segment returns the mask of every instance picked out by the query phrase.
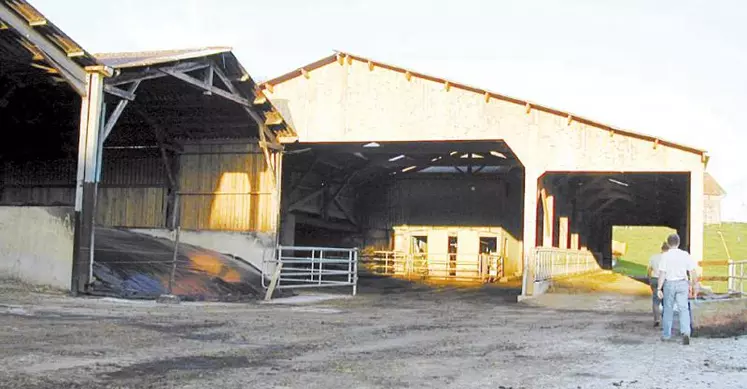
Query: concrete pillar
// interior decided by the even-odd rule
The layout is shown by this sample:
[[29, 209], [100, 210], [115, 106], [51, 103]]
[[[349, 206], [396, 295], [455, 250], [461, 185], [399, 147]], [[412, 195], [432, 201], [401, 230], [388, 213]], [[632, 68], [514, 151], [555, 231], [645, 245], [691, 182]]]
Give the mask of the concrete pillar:
[[574, 250], [578, 250], [580, 247], [580, 238], [578, 233], [577, 232], [571, 234], [570, 244], [570, 248]]
[[693, 258], [698, 262], [703, 260], [703, 253], [704, 245], [703, 241], [704, 223], [704, 171], [702, 168], [695, 171], [691, 172], [690, 180], [689, 211], [689, 225], [688, 232], [689, 250]]
[[555, 198], [553, 195], [547, 194], [543, 202], [543, 228], [542, 247], [553, 247], [554, 228], [555, 222]]
[[71, 291], [75, 294], [85, 291], [92, 278], [94, 254], [94, 227], [99, 176], [102, 155], [100, 138], [102, 134], [104, 121], [104, 78], [111, 75], [111, 70], [103, 67], [93, 67], [86, 72], [86, 96], [82, 97], [79, 133], [77, 179], [75, 202], [75, 220], [73, 266], [71, 285]]
[[567, 249], [569, 246], [569, 218], [565, 216], [560, 216], [558, 223], [558, 247], [562, 249]]
[[538, 214], [537, 210], [538, 200], [538, 181], [540, 174], [528, 168], [525, 170], [524, 191], [523, 214], [522, 256], [524, 259], [524, 264], [522, 267], [523, 276], [522, 295], [531, 295], [534, 278], [533, 267], [533, 252], [537, 242], [537, 218]]

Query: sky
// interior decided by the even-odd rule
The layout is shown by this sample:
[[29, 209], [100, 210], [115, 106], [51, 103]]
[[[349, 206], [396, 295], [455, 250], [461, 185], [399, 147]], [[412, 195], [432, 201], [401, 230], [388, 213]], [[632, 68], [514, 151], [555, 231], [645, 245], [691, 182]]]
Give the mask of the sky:
[[387, 0], [120, 0], [115, 2], [96, 0], [30, 0], [33, 5], [91, 53], [221, 46], [230, 46], [253, 78], [261, 80], [278, 76], [340, 50], [561, 109], [608, 124], [708, 150], [711, 159], [707, 169], [727, 191], [721, 210], [724, 220], [747, 222], [747, 167], [741, 154], [747, 143], [747, 115], [742, 113], [747, 105], [747, 4], [737, 0], [623, 0], [433, 0], [429, 1]]

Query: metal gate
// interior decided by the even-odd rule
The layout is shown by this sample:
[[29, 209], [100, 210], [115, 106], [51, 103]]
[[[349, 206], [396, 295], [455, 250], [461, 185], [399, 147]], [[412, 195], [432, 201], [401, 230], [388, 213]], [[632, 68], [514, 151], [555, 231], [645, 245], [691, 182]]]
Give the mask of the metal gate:
[[371, 255], [364, 255], [361, 262], [365, 270], [373, 274], [400, 276], [408, 279], [437, 279], [467, 281], [495, 282], [504, 276], [503, 264], [505, 259], [498, 254], [477, 253], [464, 255], [472, 260], [460, 262], [458, 257], [451, 261], [448, 253], [432, 254], [432, 258], [425, 254], [409, 254], [393, 251], [376, 251]]
[[358, 269], [358, 249], [340, 248], [312, 247], [278, 246], [276, 252], [275, 258], [263, 262], [263, 274], [262, 285], [268, 292], [268, 297], [274, 289], [316, 288], [327, 287], [351, 287], [353, 296], [357, 293]]
[[599, 270], [600, 268], [593, 253], [586, 250], [563, 249], [547, 247], [536, 247], [534, 251], [535, 266], [534, 273], [534, 281], [538, 282], [550, 280], [557, 277], [580, 274], [592, 271]]
[[747, 260], [735, 261], [728, 261], [728, 291], [731, 293], [736, 293], [745, 294], [745, 282], [744, 282], [747, 278], [745, 270], [747, 266]]

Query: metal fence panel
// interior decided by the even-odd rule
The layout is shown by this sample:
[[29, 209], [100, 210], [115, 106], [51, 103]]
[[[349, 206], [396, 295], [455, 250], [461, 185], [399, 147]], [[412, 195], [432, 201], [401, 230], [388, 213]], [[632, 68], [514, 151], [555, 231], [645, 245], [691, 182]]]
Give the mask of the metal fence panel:
[[600, 269], [600, 268], [593, 253], [589, 251], [553, 248], [549, 247], [536, 247], [534, 254], [535, 264], [534, 281], [545, 281], [557, 277], [578, 274]]
[[292, 246], [278, 246], [275, 258], [263, 261], [263, 287], [268, 288], [267, 282], [272, 276], [272, 272], [280, 265], [280, 270], [275, 289], [316, 288], [327, 287], [351, 287], [353, 296], [357, 294], [358, 268], [358, 250], [345, 248], [310, 247]]
[[737, 293], [744, 294], [745, 290], [744, 288], [745, 284], [744, 282], [746, 277], [745, 274], [745, 267], [747, 267], [747, 260], [741, 260], [737, 261], [729, 261], [728, 268], [728, 291], [731, 293]]
[[475, 257], [474, 261], [460, 261], [456, 259], [452, 260], [448, 253], [438, 254], [409, 254], [393, 251], [377, 251], [362, 258], [362, 263], [366, 270], [374, 274], [400, 276], [409, 279], [438, 279], [491, 282], [499, 280], [504, 274], [504, 260], [502, 256], [495, 254], [467, 254], [461, 253], [462, 257]]

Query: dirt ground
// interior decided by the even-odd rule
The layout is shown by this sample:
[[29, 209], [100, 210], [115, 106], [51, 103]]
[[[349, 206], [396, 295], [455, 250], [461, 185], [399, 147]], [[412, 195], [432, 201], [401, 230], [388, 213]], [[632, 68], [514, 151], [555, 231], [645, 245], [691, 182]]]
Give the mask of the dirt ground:
[[676, 343], [662, 343], [648, 316], [648, 298], [638, 293], [593, 290], [582, 293], [553, 293], [525, 303], [515, 303], [515, 290], [498, 287], [471, 288], [414, 286], [391, 280], [364, 280], [358, 297], [300, 305], [248, 303], [189, 303], [166, 305], [148, 301], [78, 298], [32, 290], [9, 282], [0, 282], [0, 388], [37, 388], [529, 388], [744, 388], [747, 382], [747, 337], [720, 339], [695, 339], [689, 348]]

